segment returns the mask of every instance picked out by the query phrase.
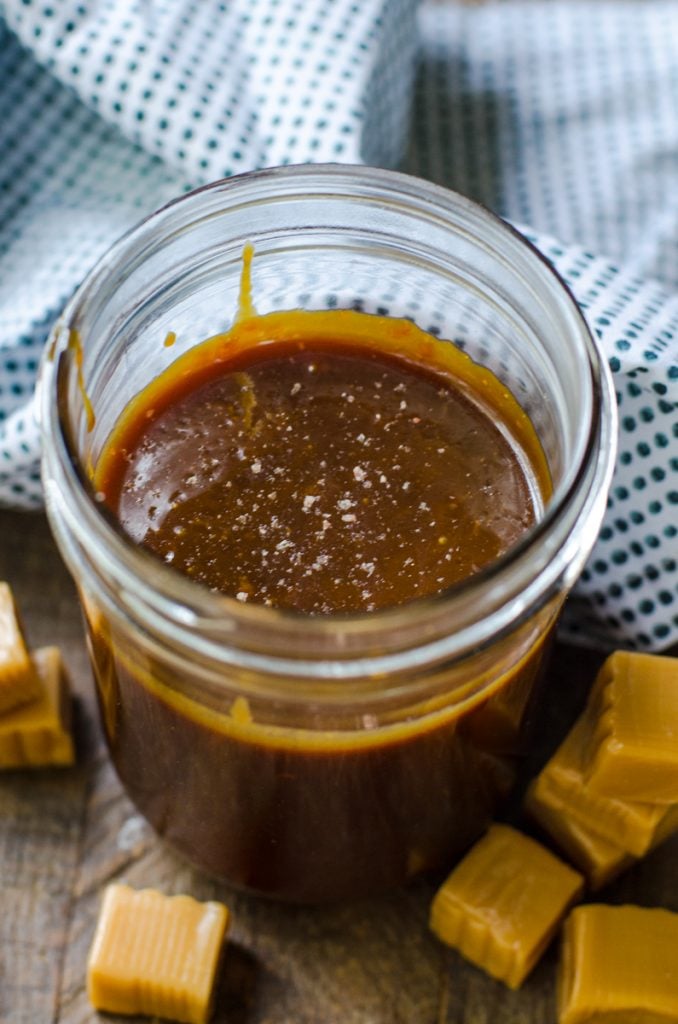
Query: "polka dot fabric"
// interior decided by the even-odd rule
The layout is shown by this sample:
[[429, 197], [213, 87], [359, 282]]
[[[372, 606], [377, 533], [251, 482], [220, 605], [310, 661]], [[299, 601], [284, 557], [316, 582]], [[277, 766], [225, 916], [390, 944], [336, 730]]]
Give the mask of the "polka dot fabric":
[[[407, 126], [416, 37], [415, 0], [168, 0], [152, 3], [141, 0], [16, 0], [4, 4], [6, 21], [37, 59], [107, 122], [119, 128], [126, 137], [188, 176], [196, 184], [256, 167], [316, 160], [393, 164], [402, 153]], [[363, 131], [366, 121], [374, 130]]]
[[670, 297], [661, 286], [643, 282], [629, 272], [573, 246], [565, 248], [542, 235], [531, 237], [568, 283], [607, 355], [615, 380], [620, 423], [618, 456], [604, 524], [592, 555], [565, 612], [563, 628], [571, 637], [647, 650], [660, 649], [678, 638], [678, 295]]
[[673, 0], [595, 0], [594, 4], [567, 0], [524, 0], [520, 3], [491, 0], [482, 4], [428, 3], [419, 12], [423, 58], [419, 66], [409, 167], [412, 171], [477, 199], [508, 218], [623, 263], [637, 276], [661, 281], [674, 291], [678, 287], [678, 4]]
[[[33, 397], [38, 360], [50, 325], [87, 270], [120, 234], [169, 198], [208, 180], [260, 166], [317, 160], [396, 165], [410, 139], [403, 168], [466, 193], [523, 225], [526, 232], [566, 278], [604, 350], [615, 377], [620, 416], [619, 456], [606, 519], [594, 553], [568, 605], [565, 627], [571, 637], [657, 650], [678, 640], [678, 124], [678, 4], [673, 0], [599, 0], [593, 5], [557, 0], [492, 0], [482, 5], [394, 0], [165, 0], [155, 3], [127, 0], [0, 0], [0, 503], [27, 508], [40, 505], [39, 445]], [[414, 90], [411, 80], [418, 46], [419, 59]]]

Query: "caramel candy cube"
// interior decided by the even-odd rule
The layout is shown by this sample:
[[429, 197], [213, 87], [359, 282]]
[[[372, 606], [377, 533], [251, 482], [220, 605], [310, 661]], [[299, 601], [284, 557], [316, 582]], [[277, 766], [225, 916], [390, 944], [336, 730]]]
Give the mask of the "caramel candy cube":
[[57, 765], [73, 765], [75, 758], [71, 728], [71, 702], [69, 685], [65, 675], [59, 649], [55, 647], [44, 647], [33, 652], [32, 660], [39, 687], [39, 697], [30, 704], [22, 705], [0, 716], [0, 768], [6, 769]]
[[0, 581], [0, 714], [36, 699], [40, 695], [41, 687], [27, 649], [11, 589], [7, 583]]
[[567, 919], [564, 930], [557, 994], [559, 1024], [648, 1024], [674, 1024], [678, 1019], [678, 969], [676, 963], [678, 944], [678, 915], [665, 910], [625, 906], [586, 905], [575, 909]]
[[201, 903], [186, 895], [168, 897], [152, 889], [136, 891], [126, 885], [112, 884], [106, 888], [96, 931], [88, 962], [87, 989], [89, 998], [95, 1009], [122, 1014], [142, 1014], [161, 1017], [190, 1024], [205, 1024], [211, 1013], [214, 983], [229, 917], [226, 907], [216, 902]]
[[580, 895], [583, 889], [582, 877], [535, 841], [505, 825], [494, 825], [458, 865], [436, 895], [431, 908], [430, 925], [435, 934], [477, 966], [514, 989], [519, 987], [548, 945], [568, 908]]
[[620, 651], [610, 656], [601, 668], [593, 690], [588, 712], [593, 724], [585, 751], [587, 766], [586, 781], [594, 792], [624, 800], [667, 804], [678, 803], [678, 658], [632, 653]]
[[642, 857], [655, 845], [678, 827], [678, 807], [624, 800], [592, 791], [585, 778], [586, 768], [583, 752], [590, 729], [589, 713], [585, 712], [528, 790], [526, 797], [526, 807], [534, 818], [551, 833], [549, 822], [556, 811], [576, 823], [583, 829], [636, 857]]
[[636, 858], [616, 844], [602, 837], [574, 816], [566, 799], [556, 788], [552, 788], [547, 777], [541, 776], [531, 784], [526, 793], [524, 807], [527, 812], [553, 840], [570, 861], [585, 875], [589, 888], [597, 890], [610, 882], [635, 862]]

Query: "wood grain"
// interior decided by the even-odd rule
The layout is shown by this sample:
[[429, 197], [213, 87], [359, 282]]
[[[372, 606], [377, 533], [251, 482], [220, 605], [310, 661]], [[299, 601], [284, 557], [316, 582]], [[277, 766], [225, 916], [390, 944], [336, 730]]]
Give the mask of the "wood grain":
[[[0, 512], [0, 578], [9, 579], [17, 594], [32, 645], [59, 643], [71, 674], [77, 699], [78, 766], [57, 772], [7, 773], [0, 777], [0, 1023], [5, 1024], [89, 1024], [99, 1020], [129, 1021], [135, 1018], [99, 1017], [90, 1007], [84, 990], [85, 965], [103, 886], [111, 879], [225, 901], [234, 913], [234, 926], [220, 981], [215, 1024], [473, 1024], [553, 1024], [555, 951], [550, 951], [520, 992], [510, 993], [440, 946], [427, 931], [428, 907], [438, 879], [423, 880], [381, 899], [327, 908], [290, 908], [237, 894], [191, 868], [158, 840], [124, 795], [106, 755], [99, 727], [75, 593], [41, 516]], [[602, 655], [563, 647], [556, 651], [549, 687], [530, 758], [530, 770], [538, 767], [574, 718]], [[678, 844], [672, 840], [605, 892], [604, 899], [678, 908]]]

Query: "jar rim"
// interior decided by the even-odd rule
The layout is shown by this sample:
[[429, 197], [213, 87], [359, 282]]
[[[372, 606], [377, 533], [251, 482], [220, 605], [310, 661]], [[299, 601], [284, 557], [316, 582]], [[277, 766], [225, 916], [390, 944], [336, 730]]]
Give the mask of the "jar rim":
[[[389, 672], [419, 658], [454, 659], [510, 631], [577, 577], [591, 548], [601, 521], [614, 464], [616, 412], [610, 371], [569, 288], [543, 254], [515, 228], [478, 203], [438, 185], [398, 172], [358, 165], [306, 164], [264, 169], [213, 182], [174, 199], [138, 223], [108, 250], [76, 291], [53, 329], [41, 370], [41, 407], [44, 445], [43, 476], [47, 506], [54, 527], [62, 515], [85, 544], [86, 535], [96, 540], [101, 565], [149, 623], [158, 616], [177, 631], [175, 641], [200, 646], [205, 655], [218, 659], [227, 645], [229, 665], [237, 653], [245, 667], [294, 676], [303, 675], [302, 659], [311, 659], [308, 675], [318, 676], [318, 660], [333, 660], [325, 674], [330, 678]], [[358, 185], [382, 201], [404, 204], [412, 214], [445, 220], [451, 229], [459, 211], [505, 243], [507, 260], [518, 251], [528, 262], [532, 279], [558, 307], [587, 362], [591, 400], [589, 428], [583, 433], [577, 458], [556, 488], [542, 516], [501, 556], [480, 571], [442, 591], [377, 611], [313, 616], [296, 611], [240, 602], [190, 581], [129, 539], [112, 514], [99, 503], [72, 438], [64, 406], [67, 376], [73, 369], [68, 346], [70, 330], [77, 325], [82, 307], [104, 279], [133, 254], [142, 257], [144, 237], [158, 228], [169, 227], [178, 215], [190, 216], [191, 207], [219, 192], [226, 202], [248, 188], [281, 200], [296, 190], [350, 190]], [[274, 656], [262, 638], [264, 632], [302, 645], [287, 657]], [[386, 633], [393, 637], [392, 649], [374, 651], [374, 643]]]

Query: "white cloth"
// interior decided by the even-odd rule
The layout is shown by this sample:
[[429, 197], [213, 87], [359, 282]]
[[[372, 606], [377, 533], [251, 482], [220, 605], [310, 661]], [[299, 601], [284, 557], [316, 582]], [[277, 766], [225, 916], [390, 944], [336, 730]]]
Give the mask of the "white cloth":
[[[28, 508], [40, 504], [38, 439], [30, 400], [40, 351], [51, 322], [88, 268], [125, 228], [175, 194], [216, 177], [258, 166], [315, 159], [394, 165], [410, 139], [402, 167], [470, 195], [522, 225], [568, 281], [603, 346], [616, 378], [621, 422], [620, 451], [608, 513], [600, 539], [568, 609], [567, 629], [604, 642], [653, 649], [678, 641], [678, 3], [673, 0], [526, 0], [469, 6], [408, 0], [111, 0], [0, 0], [0, 502]], [[420, 45], [412, 121], [408, 122], [412, 63]]]

